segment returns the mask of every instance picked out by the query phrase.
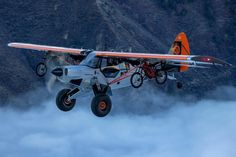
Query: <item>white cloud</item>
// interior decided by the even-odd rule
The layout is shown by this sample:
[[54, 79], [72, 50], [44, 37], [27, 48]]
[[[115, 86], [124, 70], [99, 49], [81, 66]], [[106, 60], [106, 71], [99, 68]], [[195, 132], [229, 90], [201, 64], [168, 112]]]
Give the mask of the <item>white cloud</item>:
[[[0, 109], [0, 122], [1, 126], [0, 133], [0, 155], [6, 157], [16, 156], [20, 157], [31, 156], [37, 157], [68, 156], [111, 156], [115, 157], [126, 156], [135, 157], [139, 156], [156, 157], [219, 157], [225, 156], [232, 157], [236, 155], [236, 100], [228, 94], [234, 94], [236, 90], [230, 87], [231, 92], [227, 92], [228, 97], [233, 98], [227, 101], [222, 98], [217, 100], [213, 99], [215, 95], [219, 96], [220, 92], [211, 93], [211, 99], [200, 100], [195, 103], [186, 103], [173, 96], [169, 96], [159, 92], [141, 93], [144, 95], [141, 99], [145, 98], [147, 103], [143, 100], [137, 101], [136, 98], [129, 98], [136, 101], [130, 100], [125, 104], [118, 104], [124, 101], [122, 97], [115, 98], [113, 111], [110, 115], [104, 118], [97, 118], [89, 111], [90, 107], [87, 104], [78, 106], [70, 112], [65, 113], [58, 110], [53, 101], [49, 101], [43, 104], [44, 108], [38, 108], [23, 112], [6, 109]], [[168, 109], [161, 110], [156, 104], [160, 104], [160, 102], [168, 106], [174, 102], [176, 104]], [[125, 108], [136, 109], [135, 111], [125, 111]], [[134, 107], [126, 107], [131, 104]]]

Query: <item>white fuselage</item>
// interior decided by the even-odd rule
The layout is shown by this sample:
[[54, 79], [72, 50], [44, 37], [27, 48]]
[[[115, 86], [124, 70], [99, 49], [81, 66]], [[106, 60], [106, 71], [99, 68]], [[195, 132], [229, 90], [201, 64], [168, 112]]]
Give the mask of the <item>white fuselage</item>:
[[[103, 61], [104, 58], [96, 58], [92, 53], [87, 56], [85, 60], [80, 63], [82, 64], [76, 65], [61, 66], [58, 68], [62, 68], [63, 73], [62, 75], [57, 77], [59, 81], [60, 81], [67, 84], [71, 83], [71, 80], [75, 80], [82, 79], [82, 81], [80, 85], [79, 84], [80, 88], [85, 90], [87, 89], [91, 90], [91, 82], [95, 77], [99, 83], [99, 84], [108, 85], [113, 89], [117, 89], [125, 87], [130, 86], [130, 78], [132, 74], [136, 69], [137, 68], [132, 67], [130, 64], [122, 62], [116, 65], [111, 66], [105, 65], [101, 65]], [[129, 67], [126, 66], [128, 65]]]
[[[118, 73], [116, 77], [112, 78], [105, 77], [104, 75], [99, 68], [94, 69], [90, 67], [82, 65], [75, 65], [71, 66], [65, 66], [61, 67], [63, 70], [63, 75], [59, 77], [58, 76], [58, 80], [64, 83], [70, 83], [71, 80], [82, 79], [81, 88], [87, 88], [87, 86], [90, 86], [91, 80], [92, 78], [96, 77], [98, 81], [100, 84], [109, 85], [113, 89], [117, 89], [125, 87], [130, 86], [130, 77], [132, 73], [127, 73], [127, 71], [121, 69]], [[126, 77], [122, 79], [121, 77], [123, 74], [123, 77], [126, 73]]]

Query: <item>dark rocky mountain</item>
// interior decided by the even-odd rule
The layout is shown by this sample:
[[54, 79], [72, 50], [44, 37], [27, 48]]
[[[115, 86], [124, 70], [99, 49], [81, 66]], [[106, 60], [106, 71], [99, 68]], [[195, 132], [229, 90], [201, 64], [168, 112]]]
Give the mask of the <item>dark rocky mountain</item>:
[[[174, 1], [168, 0], [89, 0], [53, 0], [49, 1], [43, 0], [38, 1], [24, 0], [0, 0], [0, 81], [0, 98], [2, 102], [6, 102], [14, 97], [43, 85], [43, 80], [36, 77], [34, 73], [35, 64], [39, 61], [43, 54], [37, 53], [31, 53], [31, 51], [11, 49], [6, 46], [8, 42], [25, 42], [69, 47], [86, 48], [100, 50], [110, 50], [125, 51], [131, 49], [137, 52], [166, 53], [178, 32], [183, 31], [188, 35], [192, 54], [201, 54], [212, 55], [220, 58], [232, 63], [236, 64], [236, 4], [236, 0], [178, 0]], [[211, 89], [220, 85], [236, 85], [235, 70], [226, 71], [213, 69], [204, 71], [195, 70], [189, 71], [187, 75], [182, 75], [178, 76], [186, 83], [186, 91], [196, 93], [201, 93], [202, 89]]]

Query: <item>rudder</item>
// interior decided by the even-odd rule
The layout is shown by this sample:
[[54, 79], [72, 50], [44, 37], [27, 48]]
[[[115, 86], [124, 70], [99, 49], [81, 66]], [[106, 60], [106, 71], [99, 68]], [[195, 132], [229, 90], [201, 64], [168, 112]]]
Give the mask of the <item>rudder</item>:
[[[184, 32], [180, 32], [182, 33], [179, 33], [176, 37], [174, 42], [173, 43], [169, 52], [172, 54], [177, 55], [190, 55], [190, 49], [187, 37], [185, 33]], [[182, 65], [185, 63], [181, 63], [183, 64], [179, 67], [179, 71], [182, 72], [186, 71], [188, 70], [188, 66]]]

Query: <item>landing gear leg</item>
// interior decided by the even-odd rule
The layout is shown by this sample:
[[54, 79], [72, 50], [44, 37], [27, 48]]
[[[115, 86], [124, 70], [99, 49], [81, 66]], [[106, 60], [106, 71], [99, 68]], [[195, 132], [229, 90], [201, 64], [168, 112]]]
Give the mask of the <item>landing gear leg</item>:
[[110, 93], [111, 95], [111, 90], [109, 85], [103, 85], [98, 83], [96, 80], [92, 86], [95, 96], [93, 98], [91, 104], [91, 109], [94, 115], [96, 115], [98, 117], [104, 117], [110, 113], [112, 106], [112, 102], [110, 96], [108, 94]]

